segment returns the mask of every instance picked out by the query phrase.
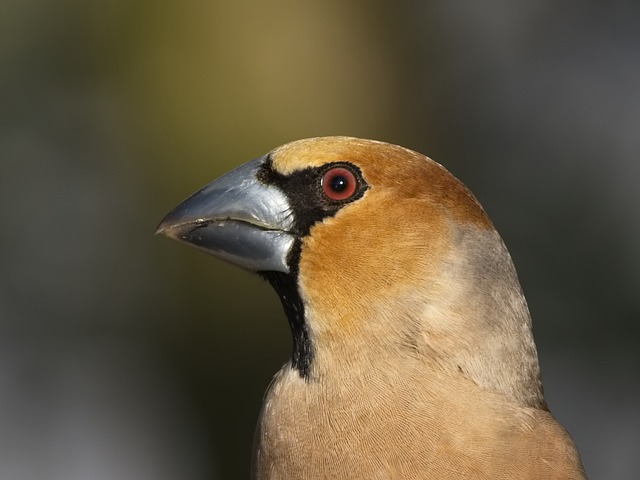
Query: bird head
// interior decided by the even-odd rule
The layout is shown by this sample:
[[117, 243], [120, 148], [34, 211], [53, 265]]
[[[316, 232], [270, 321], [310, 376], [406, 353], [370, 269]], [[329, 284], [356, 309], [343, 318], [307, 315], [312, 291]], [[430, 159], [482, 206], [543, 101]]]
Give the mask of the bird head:
[[292, 142], [235, 169], [196, 192], [165, 217], [157, 231], [257, 273], [270, 282], [280, 296], [293, 333], [294, 343], [291, 365], [306, 381], [317, 381], [388, 366], [420, 362], [445, 374], [466, 376], [479, 385], [527, 406], [543, 405], [536, 353], [527, 306], [509, 253], [484, 210], [468, 189], [442, 166], [421, 154], [396, 145], [348, 137], [320, 137]]

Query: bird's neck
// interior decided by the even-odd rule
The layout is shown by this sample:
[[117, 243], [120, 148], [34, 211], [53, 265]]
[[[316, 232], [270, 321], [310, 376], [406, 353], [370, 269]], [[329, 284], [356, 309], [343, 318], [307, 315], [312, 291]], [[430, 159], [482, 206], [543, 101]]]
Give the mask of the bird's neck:
[[[540, 379], [537, 354], [531, 330], [530, 316], [511, 257], [497, 232], [458, 229], [455, 246], [446, 258], [437, 283], [432, 282], [426, 274], [423, 283], [386, 297], [382, 295], [360, 304], [364, 319], [341, 318], [341, 309], [315, 308], [316, 303], [307, 290], [302, 292], [296, 273], [264, 275], [278, 293], [291, 327], [293, 336], [292, 369], [305, 381], [331, 382], [335, 379], [366, 377], [373, 378], [388, 368], [401, 370], [407, 362], [421, 362], [424, 367], [419, 375], [428, 375], [428, 367], [432, 366], [456, 376], [461, 375], [488, 390], [501, 395], [517, 405], [545, 408]], [[342, 328], [336, 333], [335, 325]], [[337, 286], [333, 292], [342, 291]], [[341, 295], [335, 292], [337, 301]]]
[[459, 371], [479, 385], [502, 395], [517, 404], [539, 408], [546, 408], [542, 393], [537, 353], [532, 333], [530, 314], [511, 258], [501, 238], [495, 230], [488, 230], [481, 233], [459, 229], [456, 247], [448, 258], [439, 292], [433, 296], [439, 300], [427, 306], [424, 318], [424, 339], [428, 350], [433, 352], [440, 361]]
[[[326, 379], [365, 376], [375, 378], [379, 371], [384, 375], [387, 369], [397, 370], [401, 375], [408, 364], [412, 364], [411, 375], [429, 375], [432, 368], [452, 377], [461, 375], [487, 390], [501, 395], [514, 404], [546, 409], [542, 393], [537, 353], [532, 334], [530, 315], [510, 256], [499, 235], [493, 229], [479, 234], [475, 230], [467, 238], [464, 231], [459, 232], [458, 248], [451, 251], [437, 283], [425, 280], [424, 284], [405, 289], [403, 295], [396, 291], [387, 298], [382, 297], [370, 300], [364, 321], [353, 322], [348, 319], [325, 318], [340, 313], [306, 308], [305, 319], [313, 352], [313, 362], [309, 365], [311, 378]], [[343, 328], [339, 335], [321, 326], [341, 324]], [[423, 365], [422, 369], [412, 367], [417, 363]]]

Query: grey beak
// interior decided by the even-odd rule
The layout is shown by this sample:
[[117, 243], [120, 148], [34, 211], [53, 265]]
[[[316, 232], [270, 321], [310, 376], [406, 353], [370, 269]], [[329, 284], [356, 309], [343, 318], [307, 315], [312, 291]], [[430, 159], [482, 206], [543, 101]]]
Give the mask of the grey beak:
[[256, 176], [267, 157], [261, 157], [242, 165], [210, 183], [181, 203], [162, 220], [156, 232], [194, 246], [208, 253], [253, 272], [274, 271], [289, 273], [287, 258], [295, 237], [290, 232], [293, 226], [293, 220], [287, 197], [277, 187], [264, 184]]

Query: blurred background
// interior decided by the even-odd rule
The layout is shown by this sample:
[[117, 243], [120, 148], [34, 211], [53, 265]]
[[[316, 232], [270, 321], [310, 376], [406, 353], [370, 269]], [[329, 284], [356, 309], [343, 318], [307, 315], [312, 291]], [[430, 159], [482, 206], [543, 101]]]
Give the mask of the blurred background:
[[247, 479], [254, 426], [267, 383], [288, 357], [292, 342], [276, 295], [256, 277], [153, 233], [158, 221], [183, 198], [218, 175], [285, 142], [303, 137], [338, 134], [376, 138], [415, 149], [443, 163], [473, 190], [491, 216], [512, 252], [531, 308], [549, 405], [575, 438], [591, 479], [640, 479], [640, 356], [638, 345], [640, 310], [640, 3], [629, 1], [405, 1], [192, 1], [3, 0], [0, 13], [0, 478], [14, 480]]

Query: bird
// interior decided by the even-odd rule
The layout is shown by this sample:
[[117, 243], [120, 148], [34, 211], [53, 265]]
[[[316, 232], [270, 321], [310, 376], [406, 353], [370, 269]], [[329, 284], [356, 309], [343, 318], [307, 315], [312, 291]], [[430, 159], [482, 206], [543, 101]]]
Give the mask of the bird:
[[240, 166], [200, 189], [168, 214], [156, 231], [259, 275], [277, 291], [293, 334], [292, 354], [267, 389], [256, 429], [251, 468], [252, 479], [587, 479], [577, 448], [568, 432], [551, 414], [544, 398], [529, 310], [510, 254], [484, 209], [467, 187], [440, 164], [415, 151], [391, 143], [343, 136], [297, 139]]

